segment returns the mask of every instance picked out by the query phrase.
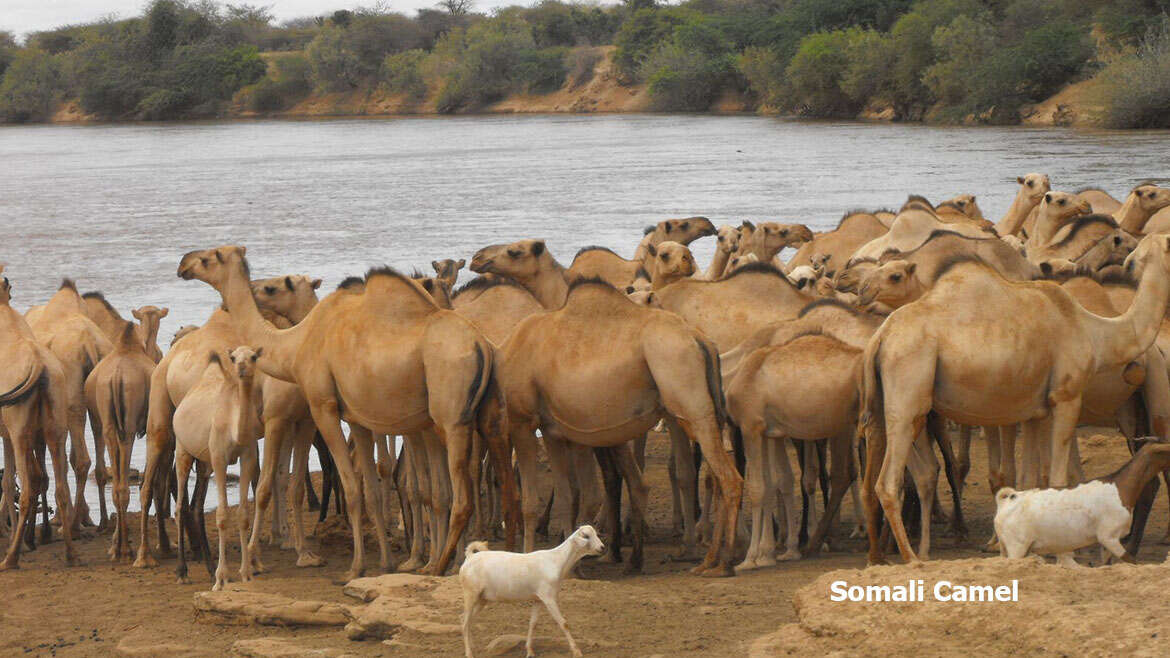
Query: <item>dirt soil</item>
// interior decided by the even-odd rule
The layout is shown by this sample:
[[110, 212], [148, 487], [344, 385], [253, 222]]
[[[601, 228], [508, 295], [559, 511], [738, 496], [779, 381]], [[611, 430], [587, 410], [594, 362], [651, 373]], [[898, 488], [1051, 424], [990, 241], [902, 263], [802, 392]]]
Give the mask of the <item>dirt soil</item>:
[[[866, 570], [863, 540], [841, 538], [836, 552], [726, 579], [701, 579], [686, 573], [692, 564], [669, 561], [679, 545], [670, 533], [671, 514], [665, 469], [666, 441], [651, 441], [647, 470], [651, 493], [651, 536], [644, 575], [624, 575], [622, 566], [591, 560], [582, 564], [586, 579], [566, 582], [560, 604], [583, 651], [590, 655], [615, 656], [688, 655], [725, 656], [830, 653], [955, 654], [981, 650], [992, 654], [1167, 653], [1165, 634], [1153, 618], [1166, 608], [1163, 587], [1170, 567], [1149, 566], [1070, 571], [1026, 561], [1008, 563], [978, 550], [990, 534], [994, 504], [987, 492], [985, 450], [976, 440], [965, 505], [973, 541], [959, 549], [935, 524], [933, 561], [921, 568], [883, 567]], [[60, 540], [23, 556], [20, 570], [0, 574], [0, 655], [225, 655], [233, 652], [254, 655], [457, 655], [462, 651], [460, 635], [450, 629], [459, 623], [457, 582], [441, 583], [438, 592], [400, 603], [431, 606], [427, 623], [400, 627], [386, 640], [351, 641], [341, 626], [300, 628], [242, 625], [195, 611], [193, 597], [211, 586], [201, 565], [192, 564], [192, 585], [176, 584], [173, 559], [163, 559], [161, 567], [144, 570], [107, 562], [108, 535], [90, 536], [79, 542], [85, 566], [66, 569]], [[911, 577], [962, 582], [1020, 580], [1020, 603], [870, 605], [828, 602], [827, 584], [842, 579], [854, 584], [903, 582]], [[276, 594], [298, 600], [343, 604], [361, 614], [364, 605], [332, 582], [348, 567], [349, 545], [338, 532], [325, 532], [325, 539], [311, 539], [329, 562], [324, 568], [296, 569], [292, 552], [266, 547], [263, 558], [270, 570], [247, 584], [231, 583], [230, 590]], [[514, 638], [526, 632], [527, 605], [490, 603], [476, 620], [473, 637], [482, 656], [493, 638], [502, 655], [524, 655]], [[1128, 458], [1121, 437], [1114, 433], [1092, 428], [1080, 431], [1085, 472], [1090, 476], [1111, 472]], [[1167, 554], [1160, 541], [1167, 526], [1167, 498], [1161, 493], [1138, 559], [1159, 566]], [[569, 655], [552, 620], [543, 615], [537, 629], [540, 655]], [[233, 532], [228, 561], [234, 577], [239, 555]], [[1095, 549], [1079, 557], [1083, 564], [1098, 562]], [[842, 519], [855, 518], [848, 497]]]

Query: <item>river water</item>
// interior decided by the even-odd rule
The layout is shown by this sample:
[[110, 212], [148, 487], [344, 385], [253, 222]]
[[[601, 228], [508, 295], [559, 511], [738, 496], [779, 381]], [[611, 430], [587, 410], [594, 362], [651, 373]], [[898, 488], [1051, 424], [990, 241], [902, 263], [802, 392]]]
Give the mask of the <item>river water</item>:
[[[431, 259], [466, 258], [483, 245], [539, 236], [566, 267], [579, 247], [598, 243], [630, 257], [644, 226], [669, 217], [705, 215], [718, 225], [747, 219], [806, 223], [815, 230], [831, 228], [847, 208], [898, 207], [911, 192], [936, 200], [973, 192], [988, 219], [998, 220], [1013, 199], [1016, 175], [1035, 171], [1049, 174], [1055, 190], [1100, 186], [1119, 197], [1141, 179], [1169, 179], [1170, 132], [1081, 132], [1059, 129], [933, 127], [924, 125], [794, 121], [752, 116], [658, 115], [562, 115], [64, 126], [0, 127], [0, 258], [14, 287], [13, 306], [21, 310], [47, 300], [64, 276], [75, 279], [81, 291], [100, 290], [128, 318], [130, 308], [150, 303], [171, 308], [159, 335], [163, 349], [178, 326], [202, 323], [220, 299], [209, 286], [176, 278], [177, 261], [186, 251], [231, 243], [246, 245], [255, 277], [301, 272], [325, 279], [324, 291], [377, 263], [428, 270]], [[691, 245], [701, 266], [711, 258], [712, 238]], [[138, 442], [132, 463], [141, 468], [146, 449]], [[89, 499], [96, 512], [96, 492], [91, 481]]]

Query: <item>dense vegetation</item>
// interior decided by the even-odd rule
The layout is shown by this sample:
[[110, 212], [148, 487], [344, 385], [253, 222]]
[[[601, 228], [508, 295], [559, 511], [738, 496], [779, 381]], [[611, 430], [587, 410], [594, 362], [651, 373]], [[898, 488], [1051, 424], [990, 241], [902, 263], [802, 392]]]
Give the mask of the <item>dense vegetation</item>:
[[232, 100], [258, 112], [284, 110], [311, 93], [382, 89], [420, 101], [428, 98], [439, 112], [472, 110], [514, 93], [538, 93], [587, 83], [602, 53], [592, 46], [614, 45], [614, 68], [623, 83], [645, 83], [658, 110], [703, 111], [725, 91], [742, 93], [765, 109], [811, 116], [849, 117], [869, 108], [900, 119], [969, 120], [1008, 123], [1018, 121], [1020, 107], [1046, 98], [1067, 83], [1100, 74], [1104, 122], [1120, 126], [1170, 126], [1170, 33], [1164, 25], [1170, 0], [687, 0], [676, 6], [640, 0], [605, 6], [543, 0], [532, 7], [508, 7], [487, 15], [472, 12], [470, 0], [446, 0], [409, 18], [377, 5], [275, 24], [266, 8], [189, 0], [152, 0], [141, 17], [65, 27], [29, 35], [24, 44], [0, 32], [0, 120], [45, 121], [61, 101], [76, 99], [84, 112], [106, 119], [167, 119], [218, 115]]

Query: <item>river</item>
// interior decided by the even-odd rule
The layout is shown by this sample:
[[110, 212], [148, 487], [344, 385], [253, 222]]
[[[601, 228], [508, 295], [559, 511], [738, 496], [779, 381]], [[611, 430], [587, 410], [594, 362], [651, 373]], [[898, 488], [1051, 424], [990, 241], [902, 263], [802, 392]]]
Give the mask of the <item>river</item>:
[[[468, 258], [480, 246], [529, 237], [545, 238], [551, 251], [566, 267], [579, 247], [599, 243], [629, 257], [645, 226], [670, 217], [705, 215], [718, 225], [747, 219], [806, 223], [815, 230], [831, 228], [847, 208], [897, 208], [911, 192], [936, 200], [973, 192], [988, 219], [998, 220], [1013, 199], [1016, 176], [1033, 171], [1049, 174], [1055, 190], [1100, 186], [1119, 198], [1139, 180], [1166, 178], [1170, 132], [1082, 132], [1059, 129], [998, 128], [797, 121], [751, 116], [669, 115], [555, 115], [2, 127], [0, 131], [0, 258], [14, 287], [13, 306], [21, 310], [47, 300], [64, 277], [74, 278], [82, 291], [99, 290], [128, 318], [130, 308], [148, 304], [170, 307], [159, 336], [163, 350], [178, 326], [202, 323], [220, 300], [211, 287], [175, 277], [178, 260], [187, 251], [230, 243], [246, 245], [255, 277], [301, 272], [325, 279], [324, 291], [377, 263], [428, 271], [431, 259]], [[701, 267], [710, 261], [713, 239], [692, 244]], [[132, 462], [140, 469], [146, 451], [139, 441]], [[90, 482], [89, 499], [96, 515], [96, 490]]]

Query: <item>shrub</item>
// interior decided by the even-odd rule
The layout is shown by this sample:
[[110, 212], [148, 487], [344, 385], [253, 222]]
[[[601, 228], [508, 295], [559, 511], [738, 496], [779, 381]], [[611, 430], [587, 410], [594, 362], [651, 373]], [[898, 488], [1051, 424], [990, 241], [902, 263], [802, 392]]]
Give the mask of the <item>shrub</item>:
[[16, 54], [9, 65], [0, 86], [0, 119], [11, 122], [43, 121], [49, 117], [63, 89], [63, 79], [59, 65], [53, 56], [39, 50], [25, 49]]
[[140, 118], [147, 120], [163, 120], [178, 117], [194, 104], [193, 99], [183, 92], [170, 89], [158, 89], [146, 97], [138, 104], [137, 108]]
[[289, 54], [274, 59], [270, 66], [269, 75], [251, 87], [245, 89], [241, 100], [248, 109], [260, 112], [280, 111], [286, 109], [305, 96], [311, 91], [310, 68], [307, 60], [300, 54]]
[[747, 81], [749, 89], [759, 100], [761, 104], [777, 108], [781, 104], [785, 64], [773, 48], [753, 46], [745, 49], [736, 60], [736, 69]]
[[384, 62], [382, 75], [384, 84], [388, 90], [397, 93], [404, 93], [413, 98], [418, 98], [424, 96], [428, 90], [421, 72], [421, 65], [426, 56], [425, 52], [419, 48], [387, 56]]
[[696, 50], [688, 49], [675, 42], [669, 42], [660, 46], [643, 64], [642, 76], [647, 82], [655, 109], [670, 111], [701, 111], [707, 109], [720, 91], [730, 69], [730, 58], [724, 55], [712, 55]]
[[633, 79], [644, 69], [643, 65], [647, 58], [666, 40], [673, 34], [674, 27], [682, 22], [682, 17], [678, 12], [664, 9], [645, 8], [635, 11], [622, 25], [615, 37], [616, 51], [614, 57], [615, 68], [621, 74]]
[[[425, 79], [434, 80], [439, 89], [436, 99], [437, 109], [441, 112], [451, 112], [479, 106], [495, 101], [512, 91], [520, 91], [529, 83], [545, 84], [551, 80], [544, 75], [552, 68], [540, 63], [530, 29], [527, 24], [513, 13], [503, 13], [497, 18], [476, 23], [466, 30], [456, 29], [446, 35], [437, 43], [433, 52], [422, 65]], [[524, 80], [516, 76], [517, 67], [525, 66]], [[563, 81], [564, 71], [562, 62], [560, 77]]]
[[1170, 76], [1166, 75], [1170, 68], [1170, 23], [1164, 22], [1159, 30], [1148, 35], [1134, 54], [1114, 62], [1105, 68], [1098, 76], [1097, 98], [1103, 107], [1101, 121], [1107, 128], [1170, 128]]
[[541, 49], [527, 49], [520, 52], [516, 63], [509, 76], [517, 89], [525, 93], [545, 93], [560, 89], [564, 83], [567, 74], [566, 59], [569, 49], [562, 47]]
[[786, 68], [785, 75], [791, 95], [789, 104], [799, 112], [819, 116], [837, 116], [849, 114], [853, 106], [840, 87], [841, 80], [849, 64], [847, 53], [849, 45], [849, 35], [843, 31], [814, 33], [803, 39], [796, 54]]
[[312, 78], [319, 89], [326, 91], [347, 91], [358, 86], [362, 77], [362, 66], [356, 54], [348, 49], [344, 41], [344, 29], [331, 25], [322, 29], [307, 48], [306, 54], [311, 66]]
[[567, 78], [570, 88], [577, 89], [587, 84], [593, 79], [596, 66], [604, 57], [602, 52], [594, 48], [576, 48], [567, 55]]

